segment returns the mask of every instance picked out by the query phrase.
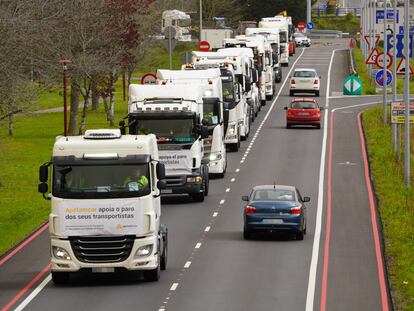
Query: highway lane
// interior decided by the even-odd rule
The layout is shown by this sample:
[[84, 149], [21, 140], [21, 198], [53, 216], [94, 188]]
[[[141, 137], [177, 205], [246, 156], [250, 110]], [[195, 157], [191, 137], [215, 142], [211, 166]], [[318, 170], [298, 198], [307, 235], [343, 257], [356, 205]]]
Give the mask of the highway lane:
[[[195, 245], [201, 234], [206, 221], [212, 214], [215, 207], [220, 201], [225, 192], [226, 186], [234, 176], [247, 145], [252, 138], [251, 136], [247, 142], [243, 142], [239, 153], [228, 153], [229, 161], [228, 173], [224, 179], [212, 180], [210, 184], [210, 194], [203, 203], [194, 204], [185, 199], [167, 200], [167, 204], [163, 204], [163, 221], [169, 226], [169, 256], [168, 269], [162, 273], [161, 280], [155, 284], [141, 283], [136, 283], [131, 276], [129, 283], [124, 281], [126, 277], [122, 276], [116, 278], [109, 276], [95, 276], [91, 278], [79, 277], [75, 280], [76, 286], [67, 289], [54, 287], [51, 282], [47, 283], [45, 288], [27, 308], [32, 309], [43, 309], [47, 306], [71, 309], [84, 307], [86, 304], [95, 305], [98, 310], [103, 304], [109, 308], [112, 302], [118, 307], [121, 300], [126, 309], [136, 304], [136, 301], [129, 299], [139, 293], [139, 305], [146, 310], [153, 310], [162, 300], [164, 295], [168, 293], [172, 282], [179, 275], [186, 260], [191, 254]], [[37, 238], [11, 259], [0, 267], [0, 307], [3, 308], [14, 297], [41, 271], [49, 264], [49, 251], [48, 234], [46, 230]], [[252, 127], [252, 134], [255, 131], [270, 105], [268, 104], [256, 120]], [[28, 289], [16, 302], [15, 306], [22, 302], [33, 289]], [[44, 277], [44, 275], [33, 285], [37, 286]], [[290, 68], [283, 68], [284, 76]]]
[[[225, 178], [210, 181], [211, 190], [206, 202], [193, 204], [183, 200], [168, 201], [163, 207], [163, 218], [169, 229], [170, 236], [168, 269], [162, 273], [160, 281], [156, 283], [137, 282], [131, 277], [101, 275], [88, 278], [78, 276], [72, 285], [65, 287], [56, 287], [50, 283], [27, 305], [26, 310], [43, 310], [47, 309], [74, 310], [130, 309], [151, 310], [264, 310], [270, 309], [285, 310], [305, 310], [316, 220], [318, 196], [318, 179], [324, 130], [308, 129], [285, 130], [283, 107], [290, 101], [286, 85], [265, 122], [261, 123], [272, 105], [268, 102], [253, 125], [252, 133], [260, 132], [255, 136], [251, 135], [238, 153], [229, 153], [229, 170]], [[348, 222], [341, 223], [342, 214], [337, 214], [335, 210], [332, 214], [331, 252], [329, 258], [326, 307], [330, 310], [337, 310], [337, 300], [342, 310], [352, 298], [354, 309], [379, 310], [379, 287], [374, 268], [372, 246], [372, 231], [365, 230], [370, 223], [364, 209], [364, 216], [350, 214]], [[312, 197], [308, 210], [308, 233], [303, 241], [292, 240], [287, 236], [262, 237], [254, 241], [243, 241], [242, 236], [242, 208], [241, 195], [247, 194], [253, 185], [263, 183], [272, 183], [275, 179], [276, 183], [296, 184], [303, 194]], [[0, 307], [2, 307], [42, 269], [48, 264], [48, 237], [46, 232], [0, 268]], [[315, 67], [322, 76], [322, 86], [320, 104], [324, 107], [329, 62], [333, 49], [343, 47], [339, 45], [327, 46], [316, 45], [306, 50], [297, 63], [297, 67]], [[321, 303], [325, 225], [324, 221], [316, 277], [315, 308], [319, 308]], [[332, 198], [340, 200], [331, 207], [347, 205], [347, 196], [342, 194], [342, 185], [336, 186], [335, 182], [342, 177], [335, 170], [333, 177]], [[350, 100], [330, 99], [331, 108], [370, 101], [366, 98], [357, 98]], [[359, 217], [358, 230], [363, 230], [364, 235], [352, 234], [349, 222], [354, 221], [354, 217]], [[350, 191], [359, 191], [360, 198], [366, 196], [359, 181]], [[364, 282], [357, 278], [359, 270], [365, 268]], [[361, 267], [353, 267], [359, 250], [363, 256], [357, 262]], [[359, 287], [351, 282], [361, 282], [360, 295], [352, 296]], [[334, 148], [341, 146], [342, 137], [335, 138]], [[19, 305], [31, 291], [30, 289], [15, 305]], [[361, 199], [360, 209], [366, 208], [366, 203]], [[359, 248], [364, 242], [367, 246], [365, 252]], [[352, 144], [346, 143], [345, 148], [355, 149]], [[348, 273], [347, 266], [351, 275], [344, 279], [344, 273]], [[341, 148], [333, 157], [341, 156]], [[283, 68], [285, 77], [290, 68]], [[341, 127], [339, 131], [347, 132]]]

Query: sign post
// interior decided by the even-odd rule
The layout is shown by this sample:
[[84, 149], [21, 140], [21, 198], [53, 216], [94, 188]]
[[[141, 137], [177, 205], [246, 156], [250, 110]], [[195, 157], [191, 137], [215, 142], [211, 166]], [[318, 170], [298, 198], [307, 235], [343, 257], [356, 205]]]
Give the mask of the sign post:
[[176, 45], [176, 41], [175, 37], [176, 35], [176, 31], [174, 27], [170, 26], [169, 26], [164, 29], [165, 40], [166, 46], [169, 53], [169, 69], [172, 70], [172, 52], [174, 49]]

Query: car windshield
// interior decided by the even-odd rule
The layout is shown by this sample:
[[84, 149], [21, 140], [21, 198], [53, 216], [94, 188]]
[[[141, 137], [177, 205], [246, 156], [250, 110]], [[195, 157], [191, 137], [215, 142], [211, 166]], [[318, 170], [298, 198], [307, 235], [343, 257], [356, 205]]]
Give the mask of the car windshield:
[[295, 71], [293, 76], [296, 77], [307, 78], [311, 78], [316, 77], [316, 72], [312, 71]]
[[317, 104], [313, 102], [310, 102], [305, 101], [301, 102], [292, 102], [291, 104], [291, 108], [296, 109], [314, 109], [318, 108]]
[[150, 187], [149, 164], [139, 164], [127, 165], [117, 164], [115, 165], [55, 165], [53, 171], [53, 195], [57, 197], [66, 198], [98, 198], [139, 197], [150, 193]]
[[193, 123], [193, 119], [144, 119], [142, 120], [138, 120], [137, 130], [137, 134], [142, 135], [146, 135], [151, 133], [156, 135], [158, 143], [190, 143], [194, 142], [196, 138], [194, 134]]
[[268, 189], [264, 190], [256, 190], [253, 196], [253, 200], [274, 201], [295, 201], [295, 196], [294, 192], [289, 190], [273, 189]]

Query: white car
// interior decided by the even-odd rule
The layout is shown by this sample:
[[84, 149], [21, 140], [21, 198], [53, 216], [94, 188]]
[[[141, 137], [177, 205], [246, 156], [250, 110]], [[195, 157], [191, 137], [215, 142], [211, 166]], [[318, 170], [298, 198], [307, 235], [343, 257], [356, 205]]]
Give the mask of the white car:
[[294, 96], [295, 93], [314, 93], [318, 98], [320, 91], [320, 77], [317, 73], [315, 69], [309, 69], [302, 68], [298, 69], [295, 69], [292, 76], [290, 78], [290, 96]]
[[303, 46], [310, 47], [311, 43], [311, 38], [310, 40], [307, 36], [300, 32], [296, 32], [298, 33], [294, 33], [294, 39], [297, 46]]

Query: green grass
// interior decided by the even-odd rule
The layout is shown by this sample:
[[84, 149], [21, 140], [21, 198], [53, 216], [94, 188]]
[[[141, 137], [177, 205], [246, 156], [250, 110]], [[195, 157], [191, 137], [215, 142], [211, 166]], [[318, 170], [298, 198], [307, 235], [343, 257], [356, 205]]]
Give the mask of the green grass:
[[359, 31], [360, 25], [360, 21], [359, 17], [356, 17], [351, 14], [346, 15], [348, 16], [333, 16], [317, 18], [313, 17], [312, 20], [315, 25], [315, 29], [320, 30], [339, 30], [345, 32], [352, 33], [354, 34]]
[[[0, 122], [0, 230], [0, 255], [4, 253], [34, 229], [47, 220], [50, 207], [50, 201], [45, 201], [37, 191], [38, 177], [38, 168], [42, 163], [47, 162], [50, 158], [55, 137], [62, 134], [63, 117], [61, 112], [29, 116], [19, 115], [15, 117], [15, 133], [14, 137], [8, 137], [7, 122]], [[144, 60], [140, 61], [146, 66], [139, 66], [133, 76], [139, 77], [148, 72], [155, 72], [159, 68], [169, 68], [169, 57], [164, 47], [158, 44], [149, 49]], [[59, 107], [63, 105], [61, 89], [57, 88], [43, 93], [32, 110]], [[115, 87], [115, 123], [127, 114], [127, 103], [122, 100], [122, 91], [121, 80], [117, 80]], [[109, 128], [106, 118], [102, 104], [98, 113], [88, 112], [86, 122], [86, 128]], [[186, 51], [191, 51], [195, 49], [195, 45], [190, 43], [178, 43], [173, 55], [174, 69], [180, 69], [180, 56]]]
[[[399, 163], [392, 153], [391, 138], [391, 130], [390, 126], [383, 127], [382, 122], [382, 107], [366, 110], [363, 115], [364, 121], [364, 130], [366, 135], [372, 175], [374, 180], [376, 193], [379, 200], [379, 207], [383, 228], [385, 243], [385, 249], [393, 299], [397, 310], [414, 310], [414, 193], [413, 186], [408, 191], [404, 184], [404, 170], [403, 163]], [[412, 157], [410, 166], [413, 167], [414, 162]], [[414, 135], [413, 130], [410, 137]], [[410, 175], [414, 173], [413, 168]], [[410, 144], [414, 143], [413, 138]]]

